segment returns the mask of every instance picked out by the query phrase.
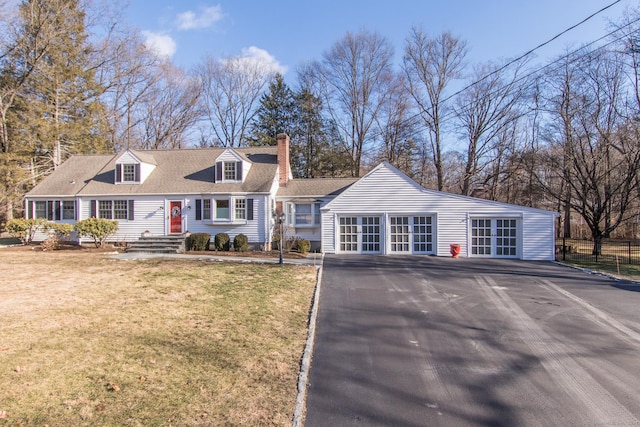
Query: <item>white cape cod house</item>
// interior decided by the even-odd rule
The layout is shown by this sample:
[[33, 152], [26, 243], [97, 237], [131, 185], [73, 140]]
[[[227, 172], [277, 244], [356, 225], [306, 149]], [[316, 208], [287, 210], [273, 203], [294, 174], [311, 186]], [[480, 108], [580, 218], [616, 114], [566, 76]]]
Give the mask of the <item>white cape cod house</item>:
[[115, 155], [91, 155], [71, 157], [25, 196], [25, 217], [70, 223], [92, 217], [116, 219], [120, 227], [112, 241], [133, 242], [146, 232], [157, 236], [202, 232], [214, 235], [223, 231], [232, 238], [241, 233], [247, 236], [251, 246], [257, 249], [270, 248], [279, 212], [283, 212], [287, 236], [309, 239], [313, 249], [326, 253], [417, 254], [449, 256], [450, 244], [460, 244], [462, 257], [496, 257], [532, 260], [553, 260], [555, 251], [554, 228], [556, 213], [548, 211], [444, 193], [423, 188], [389, 163], [383, 162], [361, 178], [292, 179], [289, 163], [289, 136], [278, 135], [278, 147], [219, 148], [146, 151], [128, 150]]

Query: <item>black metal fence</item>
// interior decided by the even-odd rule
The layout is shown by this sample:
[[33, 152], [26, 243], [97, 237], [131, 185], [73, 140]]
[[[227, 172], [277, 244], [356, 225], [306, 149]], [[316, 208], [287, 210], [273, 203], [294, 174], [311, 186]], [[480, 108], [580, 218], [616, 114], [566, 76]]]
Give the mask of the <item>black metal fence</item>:
[[568, 239], [564, 238], [556, 240], [556, 259], [560, 261], [573, 261], [612, 263], [629, 264], [640, 264], [640, 242], [631, 240], [605, 239], [599, 251], [595, 250], [595, 246], [593, 240]]

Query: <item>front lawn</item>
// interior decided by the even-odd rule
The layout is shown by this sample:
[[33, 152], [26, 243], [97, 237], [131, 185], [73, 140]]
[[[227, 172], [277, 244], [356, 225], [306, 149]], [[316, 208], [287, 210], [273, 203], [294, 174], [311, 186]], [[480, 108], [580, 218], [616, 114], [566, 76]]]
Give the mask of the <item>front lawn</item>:
[[0, 312], [2, 317], [0, 339], [0, 425], [182, 425], [290, 425], [296, 396], [297, 375], [306, 337], [308, 312], [314, 288], [316, 271], [313, 267], [223, 263], [210, 261], [155, 259], [143, 261], [114, 260], [107, 255], [80, 251], [44, 252], [2, 248], [0, 252]]

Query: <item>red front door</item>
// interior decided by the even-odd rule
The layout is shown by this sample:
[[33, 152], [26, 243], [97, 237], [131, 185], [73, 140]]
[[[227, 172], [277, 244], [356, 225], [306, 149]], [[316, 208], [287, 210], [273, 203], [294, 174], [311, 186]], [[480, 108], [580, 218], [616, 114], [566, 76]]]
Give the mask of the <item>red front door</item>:
[[182, 233], [182, 202], [178, 201], [170, 201], [170, 233]]

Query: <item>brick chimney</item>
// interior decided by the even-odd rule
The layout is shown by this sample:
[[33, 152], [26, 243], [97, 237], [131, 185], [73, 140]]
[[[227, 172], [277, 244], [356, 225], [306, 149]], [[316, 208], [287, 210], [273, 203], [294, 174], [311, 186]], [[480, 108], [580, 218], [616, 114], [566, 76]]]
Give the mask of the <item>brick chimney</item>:
[[284, 133], [277, 135], [277, 155], [279, 171], [279, 186], [286, 186], [288, 182], [291, 177], [290, 160], [290, 139], [288, 135]]

